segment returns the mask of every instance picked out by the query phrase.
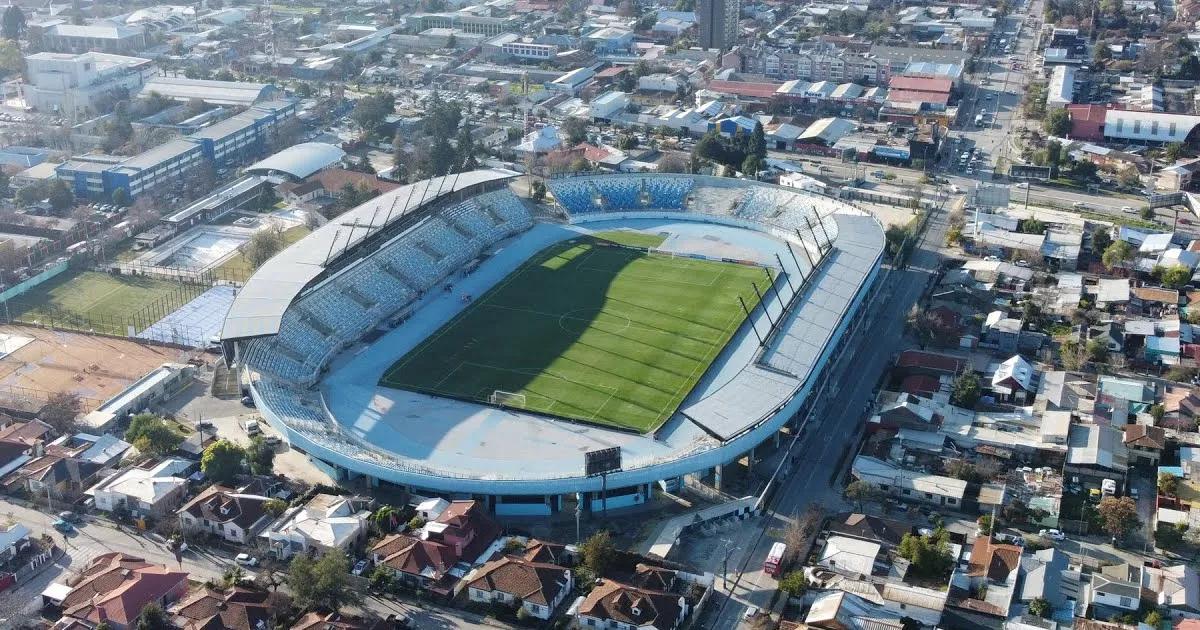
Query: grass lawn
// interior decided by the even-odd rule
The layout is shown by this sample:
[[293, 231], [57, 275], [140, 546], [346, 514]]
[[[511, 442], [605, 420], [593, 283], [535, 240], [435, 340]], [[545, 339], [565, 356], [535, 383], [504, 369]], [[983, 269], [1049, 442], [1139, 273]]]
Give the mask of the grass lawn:
[[395, 363], [380, 380], [383, 386], [487, 403], [496, 390], [522, 395], [508, 400], [506, 405], [575, 420], [647, 432], [656, 428], [671, 416], [745, 318], [737, 299], [739, 295], [751, 306], [757, 301], [750, 282], [762, 279], [763, 269], [734, 264], [647, 254], [623, 248], [602, 246], [597, 239], [585, 237], [550, 247], [534, 257], [419, 346]]
[[85, 271], [73, 275], [68, 272], [9, 304], [15, 319], [28, 322], [39, 321], [44, 324], [54, 322], [56, 326], [84, 329], [94, 328], [98, 332], [125, 335], [124, 324], [132, 314], [137, 313], [150, 304], [179, 291], [179, 283], [142, 276], [114, 275], [91, 271]]
[[[216, 277], [226, 279], [243, 281], [249, 278], [254, 272], [254, 268], [240, 249], [232, 256], [215, 269]], [[298, 225], [284, 231], [283, 236], [285, 247], [293, 244], [309, 234], [311, 230], [306, 226]]]
[[616, 230], [593, 233], [592, 237], [623, 245], [634, 247], [658, 247], [665, 239], [663, 235], [629, 230]]

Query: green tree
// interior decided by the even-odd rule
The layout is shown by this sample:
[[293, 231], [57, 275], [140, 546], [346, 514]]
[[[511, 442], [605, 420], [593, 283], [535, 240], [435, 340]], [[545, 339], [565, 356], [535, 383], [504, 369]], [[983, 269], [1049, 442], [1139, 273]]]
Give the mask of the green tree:
[[1044, 222], [1035, 218], [1021, 220], [1019, 223], [1019, 231], [1026, 234], [1044, 234], [1046, 230], [1046, 226]]
[[1086, 356], [1089, 361], [1096, 363], [1102, 363], [1107, 359], [1108, 353], [1108, 349], [1106, 343], [1100, 339], [1093, 339], [1088, 341], [1085, 347]]
[[159, 604], [151, 602], [145, 605], [140, 612], [137, 618], [136, 630], [170, 630], [172, 626], [165, 612]]
[[910, 561], [910, 569], [917, 577], [940, 579], [948, 573], [953, 564], [953, 558], [950, 552], [948, 533], [940, 527], [928, 536], [905, 534], [898, 549], [900, 556]]
[[395, 102], [392, 94], [383, 93], [365, 96], [358, 101], [349, 116], [360, 128], [365, 138], [374, 135], [385, 119], [395, 111]]
[[126, 207], [130, 205], [132, 201], [131, 197], [127, 189], [123, 187], [117, 187], [111, 195], [112, 203], [120, 207]]
[[244, 449], [236, 444], [226, 439], [221, 439], [209, 445], [204, 451], [201, 458], [201, 469], [207, 477], [217, 483], [228, 484], [241, 472], [246, 455]]
[[273, 498], [263, 503], [263, 511], [274, 517], [278, 517], [286, 511], [288, 507], [287, 502], [277, 498]]
[[300, 609], [311, 609], [316, 608], [338, 612], [342, 606], [356, 603], [359, 599], [357, 590], [349, 587], [350, 562], [345, 553], [340, 550], [331, 550], [315, 560], [304, 554], [298, 555], [290, 562], [287, 581], [291, 588], [295, 603]]
[[1056, 137], [1065, 137], [1070, 133], [1071, 123], [1067, 109], [1056, 109], [1048, 113], [1043, 122], [1043, 126], [1047, 134]]
[[1147, 625], [1156, 630], [1162, 626], [1164, 619], [1163, 615], [1157, 608], [1148, 612], [1143, 621]]
[[245, 457], [252, 473], [258, 475], [270, 475], [273, 471], [273, 464], [276, 454], [275, 449], [270, 445], [260, 436], [257, 436], [252, 439], [250, 446], [246, 450]]
[[1092, 232], [1092, 251], [1103, 253], [1112, 243], [1112, 237], [1107, 228], [1099, 227]]
[[253, 269], [256, 269], [284, 248], [285, 242], [281, 230], [274, 228], [266, 228], [254, 233], [244, 247], [243, 254]]
[[1040, 618], [1048, 618], [1053, 611], [1050, 603], [1046, 598], [1038, 597], [1031, 601], [1028, 607], [1029, 613]]
[[968, 409], [972, 409], [977, 402], [981, 394], [979, 378], [972, 372], [967, 372], [956, 379], [953, 384], [951, 395], [951, 403], [956, 406]]
[[402, 522], [402, 515], [397, 509], [390, 505], [383, 505], [374, 512], [371, 517], [371, 524], [381, 533], [391, 533]]
[[589, 537], [580, 547], [581, 562], [597, 577], [602, 577], [615, 559], [617, 549], [611, 539], [609, 532], [601, 530]]
[[1179, 485], [1179, 480], [1174, 474], [1164, 472], [1159, 473], [1157, 483], [1158, 491], [1163, 494], [1173, 496], [1177, 493]]
[[757, 177], [758, 173], [762, 170], [762, 161], [755, 155], [751, 154], [746, 157], [741, 166], [741, 172], [748, 177]]
[[588, 124], [586, 120], [578, 117], [571, 116], [564, 121], [561, 127], [561, 131], [568, 144], [573, 146], [583, 142], [587, 139], [587, 128]]
[[792, 597], [798, 597], [804, 594], [808, 587], [808, 581], [802, 570], [797, 570], [786, 573], [779, 582], [779, 589], [785, 593]]
[[1097, 508], [1103, 530], [1114, 538], [1123, 539], [1140, 525], [1135, 501], [1129, 497], [1117, 497], [1109, 496], [1103, 498]]
[[135, 447], [141, 453], [156, 456], [164, 455], [173, 451], [182, 443], [184, 437], [168, 425], [164, 419], [156, 415], [148, 413], [136, 414], [131, 420], [130, 425], [124, 435], [124, 439]]
[[1169, 163], [1173, 163], [1183, 157], [1185, 150], [1185, 144], [1178, 142], [1173, 142], [1166, 145], [1163, 149], [1163, 155], [1165, 160]]
[[765, 133], [761, 123], [756, 122], [755, 126], [750, 136], [747, 151], [749, 154], [758, 158], [760, 162], [765, 160], [767, 156], [767, 146], [765, 138]]
[[1118, 266], [1119, 264], [1128, 260], [1133, 256], [1133, 248], [1125, 241], [1116, 241], [1107, 247], [1102, 254], [1102, 261], [1105, 267], [1110, 270]]
[[879, 487], [870, 482], [862, 480], [855, 480], [846, 485], [845, 496], [849, 499], [855, 501], [859, 512], [863, 512], [863, 506], [864, 502], [877, 500], [883, 496], [883, 494]]
[[75, 196], [73, 191], [65, 181], [56, 179], [48, 185], [46, 196], [53, 210], [61, 212], [75, 205]]
[[23, 67], [23, 58], [20, 49], [15, 41], [10, 39], [0, 39], [0, 71], [4, 74], [13, 74], [22, 71]]
[[1160, 280], [1165, 286], [1178, 289], [1189, 283], [1191, 280], [1192, 272], [1190, 268], [1184, 265], [1179, 264], [1166, 267], [1159, 267], [1154, 270], [1157, 274]]
[[993, 532], [994, 523], [991, 515], [982, 515], [977, 520], [978, 529], [981, 534], [990, 536]]
[[26, 25], [26, 19], [22, 10], [17, 6], [10, 4], [3, 14], [2, 21], [0, 25], [0, 33], [5, 38], [16, 41], [25, 29]]
[[376, 592], [383, 592], [389, 590], [393, 584], [395, 578], [393, 570], [389, 567], [381, 564], [375, 567], [369, 575], [368, 582], [370, 589]]

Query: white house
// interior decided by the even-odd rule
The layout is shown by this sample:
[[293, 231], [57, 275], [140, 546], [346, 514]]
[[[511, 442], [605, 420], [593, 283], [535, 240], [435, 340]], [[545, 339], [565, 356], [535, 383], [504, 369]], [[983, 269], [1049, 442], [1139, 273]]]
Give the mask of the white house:
[[178, 458], [167, 458], [149, 467], [140, 466], [124, 469], [110, 476], [87, 490], [86, 494], [94, 496], [96, 509], [111, 511], [123, 507], [135, 516], [160, 516], [174, 509], [186, 488], [186, 472], [194, 463]]
[[323, 553], [332, 549], [346, 550], [364, 538], [370, 513], [368, 499], [324, 494], [317, 494], [303, 506], [288, 510], [278, 522], [258, 535], [267, 539], [271, 554], [282, 560], [286, 560], [296, 553], [305, 552]]

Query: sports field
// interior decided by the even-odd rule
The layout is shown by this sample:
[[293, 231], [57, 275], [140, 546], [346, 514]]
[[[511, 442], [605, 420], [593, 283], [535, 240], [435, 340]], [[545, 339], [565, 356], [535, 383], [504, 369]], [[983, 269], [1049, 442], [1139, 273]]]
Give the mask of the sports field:
[[180, 283], [144, 276], [116, 275], [91, 271], [86, 271], [72, 275], [68, 272], [9, 303], [12, 317], [18, 321], [122, 335], [126, 334], [125, 326], [132, 315], [143, 311], [148, 305], [155, 304], [168, 308], [170, 296], [179, 294], [179, 300], [195, 296], [182, 295]]
[[383, 386], [488, 403], [496, 390], [517, 394], [504, 397], [506, 405], [576, 420], [647, 432], [668, 420], [745, 318], [738, 295], [752, 308], [757, 302], [751, 281], [763, 288], [767, 273], [760, 267], [674, 257], [601, 244], [601, 239], [583, 238], [552, 246], [538, 254], [392, 366], [380, 380]]

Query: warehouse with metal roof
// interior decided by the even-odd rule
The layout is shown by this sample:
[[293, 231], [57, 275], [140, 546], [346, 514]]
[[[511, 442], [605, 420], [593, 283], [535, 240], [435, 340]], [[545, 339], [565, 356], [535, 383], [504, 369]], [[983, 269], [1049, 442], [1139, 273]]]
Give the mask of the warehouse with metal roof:
[[195, 99], [199, 99], [211, 104], [248, 107], [257, 103], [272, 99], [278, 95], [279, 91], [274, 85], [260, 83], [191, 79], [180, 76], [156, 76], [147, 81], [140, 95], [144, 98], [152, 94], [158, 94], [169, 99], [186, 102]]

